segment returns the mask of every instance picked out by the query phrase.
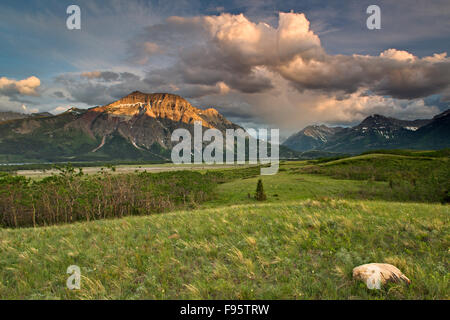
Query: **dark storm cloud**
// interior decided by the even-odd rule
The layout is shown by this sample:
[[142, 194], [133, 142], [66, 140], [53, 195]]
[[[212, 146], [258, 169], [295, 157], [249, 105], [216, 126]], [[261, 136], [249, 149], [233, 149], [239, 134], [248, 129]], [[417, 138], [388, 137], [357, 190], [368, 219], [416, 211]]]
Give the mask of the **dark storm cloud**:
[[[303, 14], [289, 13], [280, 13], [278, 28], [262, 23], [254, 23], [242, 15], [203, 16], [191, 18], [171, 17], [163, 24], [147, 28], [143, 39], [176, 58], [176, 62], [167, 71], [168, 78], [178, 86], [189, 85], [199, 85], [215, 87], [221, 81], [230, 88], [243, 93], [259, 93], [268, 91], [274, 87], [269, 72], [277, 74], [290, 81], [291, 85], [300, 91], [307, 90], [316, 90], [336, 95], [348, 94], [367, 89], [376, 94], [387, 95], [401, 99], [413, 99], [441, 93], [445, 98], [450, 84], [450, 59], [444, 54], [436, 54], [430, 57], [419, 58], [405, 51], [392, 49], [386, 50], [377, 56], [359, 55], [330, 55], [325, 52], [317, 35], [310, 30], [309, 22]], [[146, 80], [152, 82], [152, 74]], [[140, 46], [131, 46], [138, 51]], [[202, 88], [205, 93], [209, 91]]]
[[379, 56], [345, 56], [341, 55], [335, 56], [328, 55], [306, 62], [299, 57], [288, 64], [279, 68], [281, 75], [290, 80], [295, 87], [300, 90], [307, 89], [321, 90], [325, 92], [340, 91], [347, 93], [353, 93], [362, 88], [368, 88], [371, 92], [381, 95], [387, 95], [401, 99], [412, 99], [426, 97], [433, 94], [442, 93], [449, 89], [450, 81], [450, 60], [443, 55], [419, 59], [404, 51], [391, 49], [384, 52]]

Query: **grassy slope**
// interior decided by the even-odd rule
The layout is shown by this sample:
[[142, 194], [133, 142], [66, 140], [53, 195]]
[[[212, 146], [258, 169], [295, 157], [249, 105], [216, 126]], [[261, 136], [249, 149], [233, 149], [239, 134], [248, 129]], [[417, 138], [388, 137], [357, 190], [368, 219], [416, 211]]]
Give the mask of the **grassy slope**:
[[[0, 297], [5, 298], [154, 298], [158, 299], [199, 298], [232, 298], [243, 299], [266, 298], [331, 299], [366, 298], [399, 298], [422, 299], [449, 298], [448, 287], [447, 259], [449, 240], [448, 225], [449, 207], [437, 205], [335, 200], [323, 201], [306, 200], [282, 204], [269, 204], [198, 210], [145, 217], [128, 217], [123, 219], [36, 229], [0, 231], [1, 273]], [[380, 292], [368, 291], [363, 284], [351, 281], [351, 271], [354, 266], [372, 261], [393, 263], [405, 272], [412, 281], [410, 288], [398, 285]], [[65, 269], [73, 263], [83, 268], [82, 290], [73, 293], [65, 289]]]
[[[154, 298], [158, 299], [199, 298], [255, 298], [338, 299], [361, 298], [388, 299], [398, 298], [421, 299], [449, 298], [448, 250], [450, 243], [448, 224], [450, 209], [448, 205], [387, 202], [382, 200], [389, 191], [385, 181], [359, 181], [331, 179], [325, 176], [305, 174], [294, 169], [306, 163], [286, 164], [278, 175], [263, 177], [264, 185], [268, 198], [266, 203], [260, 205], [246, 195], [255, 192], [257, 178], [243, 179], [220, 185], [216, 200], [204, 204], [201, 210], [176, 212], [160, 215], [127, 218], [36, 229], [0, 230], [0, 298]], [[351, 271], [354, 266], [368, 262], [387, 262], [398, 266], [412, 281], [412, 286], [393, 285], [379, 292], [368, 291], [363, 284], [351, 281]], [[82, 290], [74, 292], [65, 289], [66, 269], [71, 264], [79, 265], [83, 271]], [[361, 200], [357, 198], [371, 198], [375, 201]]]
[[383, 154], [370, 154], [323, 163], [314, 162], [315, 164], [296, 169], [303, 172], [315, 173], [323, 174], [334, 178], [359, 180], [362, 181], [381, 181], [388, 182], [388, 192], [385, 192], [382, 199], [387, 200], [431, 202], [450, 202], [450, 165], [448, 156], [444, 157], [408, 156], [403, 155]]

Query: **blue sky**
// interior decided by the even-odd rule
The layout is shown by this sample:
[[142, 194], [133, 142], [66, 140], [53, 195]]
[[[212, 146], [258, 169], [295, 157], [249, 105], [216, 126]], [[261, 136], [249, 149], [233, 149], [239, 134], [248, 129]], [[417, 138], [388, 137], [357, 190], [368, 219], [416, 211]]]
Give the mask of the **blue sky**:
[[[446, 77], [436, 72], [437, 68], [427, 64], [440, 63], [447, 71], [448, 59], [432, 62], [419, 59], [450, 51], [450, 5], [448, 1], [315, 1], [136, 1], [77, 1], [43, 0], [18, 1], [4, 0], [0, 4], [0, 78], [4, 78], [4, 88], [0, 87], [0, 110], [55, 111], [74, 106], [86, 108], [116, 99], [133, 87], [148, 92], [164, 90], [180, 94], [199, 107], [214, 106], [234, 121], [247, 126], [269, 124], [294, 129], [309, 123], [352, 123], [375, 111], [385, 112], [389, 115], [410, 118], [430, 116], [448, 107]], [[383, 79], [353, 81], [356, 76], [347, 77], [342, 81], [347, 87], [331, 83], [324, 84], [323, 78], [310, 82], [286, 71], [287, 65], [277, 65], [264, 58], [262, 63], [242, 65], [241, 51], [231, 52], [235, 60], [224, 60], [221, 72], [213, 72], [195, 49], [202, 45], [223, 47], [214, 37], [205, 40], [200, 33], [212, 25], [207, 21], [181, 20], [188, 30], [179, 30], [177, 22], [166, 20], [173, 16], [188, 19], [229, 14], [229, 21], [214, 20], [220, 30], [231, 30], [226, 26], [238, 15], [243, 14], [250, 24], [265, 23], [275, 31], [280, 23], [279, 12], [291, 13], [303, 13], [310, 24], [309, 29], [320, 42], [320, 57], [313, 57], [342, 74], [344, 69], [335, 66], [354, 62], [346, 60], [354, 55], [379, 57], [382, 52], [391, 49], [412, 54], [417, 61], [411, 68], [424, 68], [421, 73], [443, 78], [436, 83], [419, 84], [406, 81], [405, 88], [392, 91], [382, 86]], [[72, 4], [80, 5], [82, 30], [66, 30], [66, 8]], [[366, 26], [366, 7], [376, 3], [381, 9], [381, 30], [368, 30]], [[18, 89], [16, 82], [34, 76], [41, 82], [31, 93]], [[239, 79], [228, 73], [238, 62], [248, 72]], [[210, 51], [205, 57], [220, 66], [223, 56]], [[213, 84], [192, 78], [192, 74], [186, 75], [190, 69], [200, 77], [215, 79]], [[373, 70], [372, 63], [379, 63], [371, 59], [362, 63], [363, 68]], [[111, 79], [99, 76], [101, 71], [118, 74]], [[271, 115], [275, 110], [280, 116], [276, 119]], [[370, 99], [364, 98], [368, 91], [372, 94]], [[308, 68], [312, 78], [317, 75]], [[393, 66], [395, 72], [403, 67]], [[383, 59], [383, 68], [389, 68]]]

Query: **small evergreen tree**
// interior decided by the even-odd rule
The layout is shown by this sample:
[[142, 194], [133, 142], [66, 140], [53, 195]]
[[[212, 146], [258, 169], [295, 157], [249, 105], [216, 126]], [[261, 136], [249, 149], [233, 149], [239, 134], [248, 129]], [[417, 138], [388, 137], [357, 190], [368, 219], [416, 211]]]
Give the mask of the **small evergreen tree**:
[[263, 201], [267, 199], [266, 194], [264, 192], [263, 184], [261, 179], [259, 179], [258, 182], [256, 192], [255, 198], [259, 201]]

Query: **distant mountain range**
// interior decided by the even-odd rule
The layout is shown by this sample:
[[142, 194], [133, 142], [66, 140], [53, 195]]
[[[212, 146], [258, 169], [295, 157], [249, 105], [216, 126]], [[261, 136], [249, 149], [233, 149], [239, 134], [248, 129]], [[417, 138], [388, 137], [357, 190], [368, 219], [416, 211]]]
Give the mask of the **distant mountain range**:
[[[107, 105], [84, 110], [73, 108], [59, 115], [43, 114], [27, 115], [7, 113], [0, 121], [0, 163], [39, 162], [133, 160], [169, 161], [171, 156], [171, 150], [175, 143], [171, 142], [171, 136], [174, 129], [183, 128], [189, 130], [193, 135], [194, 121], [201, 121], [204, 129], [211, 128], [217, 129], [224, 133], [226, 129], [236, 129], [241, 128], [228, 120], [213, 108], [201, 109], [194, 107], [185, 99], [177, 95], [162, 93], [147, 94], [136, 91], [119, 100]], [[281, 157], [289, 158], [296, 157], [297, 153], [287, 148], [280, 146]]]
[[[0, 112], [0, 163], [101, 161], [124, 160], [169, 161], [174, 144], [171, 140], [172, 131], [183, 127], [193, 134], [194, 122], [200, 120], [205, 128], [215, 128], [224, 133], [226, 129], [236, 129], [241, 128], [227, 119], [213, 108], [203, 109], [196, 108], [183, 98], [177, 95], [162, 93], [148, 94], [136, 91], [108, 105], [86, 109], [72, 108], [61, 114], [39, 113], [27, 115], [13, 112]], [[367, 150], [400, 148], [417, 149], [438, 149], [450, 147], [450, 109], [432, 119], [409, 121], [375, 115], [369, 117], [353, 128], [318, 126], [309, 126], [288, 138], [280, 147], [280, 158], [314, 158], [346, 153], [359, 153]]]
[[316, 150], [341, 153], [359, 153], [370, 150], [381, 149], [441, 149], [450, 147], [450, 109], [430, 119], [426, 119], [410, 121], [397, 119], [380, 115], [373, 115], [366, 118], [358, 125], [350, 128], [338, 127], [330, 127], [323, 125], [308, 126], [299, 132], [289, 137], [282, 145], [294, 150], [301, 152]]

